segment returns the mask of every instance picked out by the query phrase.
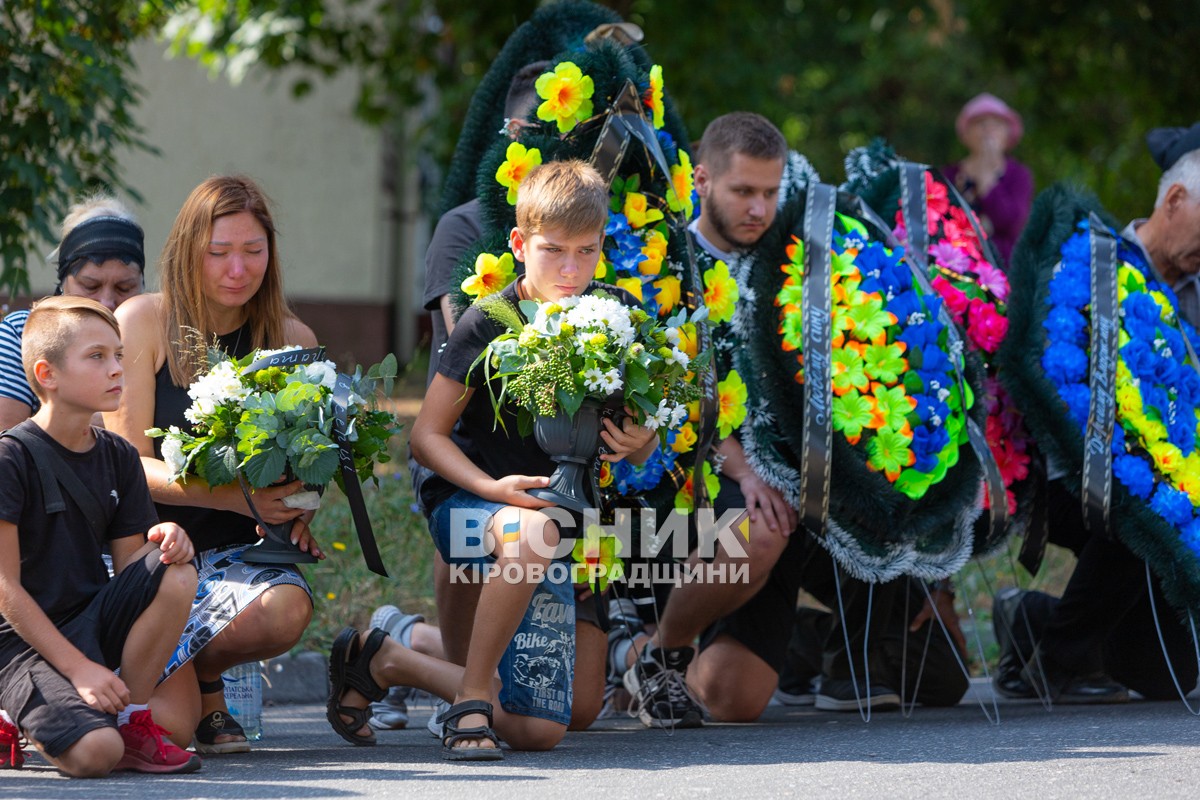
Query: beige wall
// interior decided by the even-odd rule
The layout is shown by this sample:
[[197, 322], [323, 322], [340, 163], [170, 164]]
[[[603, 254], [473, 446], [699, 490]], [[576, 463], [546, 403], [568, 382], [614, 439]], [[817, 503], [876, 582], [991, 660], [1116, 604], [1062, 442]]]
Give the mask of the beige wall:
[[[144, 41], [134, 48], [138, 80], [145, 92], [136, 115], [147, 141], [161, 151], [160, 155], [133, 151], [122, 158], [125, 181], [142, 194], [143, 202], [135, 208], [146, 233], [147, 258], [153, 266], [180, 205], [194, 186], [212, 174], [240, 172], [255, 178], [272, 198], [280, 236], [279, 245], [288, 296], [388, 302], [391, 284], [382, 263], [385, 232], [380, 188], [380, 132], [356, 121], [351, 114], [357, 87], [348, 75], [321, 84], [301, 102], [292, 99], [286, 74], [252, 75], [235, 88], [223, 77], [213, 79], [196, 61], [164, 57], [165, 44]], [[35, 290], [47, 290], [54, 285], [51, 270], [35, 265], [31, 277]], [[155, 269], [147, 269], [148, 285], [156, 286]]]

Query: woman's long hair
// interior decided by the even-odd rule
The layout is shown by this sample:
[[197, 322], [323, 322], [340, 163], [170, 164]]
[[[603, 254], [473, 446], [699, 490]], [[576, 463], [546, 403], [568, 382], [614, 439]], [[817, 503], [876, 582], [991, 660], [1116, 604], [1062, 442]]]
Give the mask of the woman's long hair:
[[241, 212], [250, 212], [265, 229], [268, 243], [268, 262], [261, 286], [245, 306], [254, 348], [271, 348], [284, 346], [284, 322], [292, 316], [284, 297], [276, 241], [276, 232], [266, 196], [254, 181], [244, 176], [217, 176], [204, 181], [191, 192], [175, 220], [160, 258], [160, 272], [163, 318], [168, 345], [166, 362], [174, 385], [186, 386], [207, 368], [203, 348], [194, 347], [195, 334], [186, 335], [194, 330], [206, 345], [221, 331], [215, 330], [209, 298], [203, 294], [203, 262], [216, 219]]

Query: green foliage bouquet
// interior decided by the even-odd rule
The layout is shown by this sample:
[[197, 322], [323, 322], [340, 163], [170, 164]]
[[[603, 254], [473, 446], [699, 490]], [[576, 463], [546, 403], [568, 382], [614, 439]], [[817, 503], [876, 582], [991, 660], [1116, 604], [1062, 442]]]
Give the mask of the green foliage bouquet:
[[[237, 482], [239, 473], [256, 489], [272, 484], [284, 475], [292, 476], [311, 486], [324, 486], [334, 479], [342, 486], [337, 436], [334, 428], [336, 412], [334, 397], [338, 375], [335, 364], [318, 356], [309, 360], [290, 356], [316, 352], [287, 348], [258, 351], [236, 361], [217, 351], [210, 351], [211, 368], [187, 389], [193, 405], [184, 413], [192, 430], [151, 428], [146, 435], [163, 439], [162, 454], [177, 481], [192, 473], [214, 486]], [[345, 405], [345, 424], [342, 432], [360, 482], [373, 477], [374, 464], [389, 462], [388, 439], [400, 429], [393, 414], [376, 408], [376, 389], [389, 393], [397, 372], [395, 356], [388, 355], [382, 362], [349, 377], [350, 387]], [[279, 362], [260, 369], [264, 361]]]
[[528, 436], [535, 416], [549, 417], [564, 411], [569, 417], [577, 413], [586, 398], [602, 401], [623, 392], [624, 404], [639, 424], [657, 430], [662, 441], [688, 419], [687, 404], [699, 398], [700, 389], [688, 379], [708, 361], [708, 354], [701, 354], [693, 361], [681, 346], [688, 314], [684, 309], [663, 323], [639, 308], [630, 308], [604, 292], [547, 302], [520, 301], [520, 312], [499, 294], [480, 300], [484, 313], [509, 329], [493, 340], [480, 356], [497, 420], [501, 421], [501, 405], [509, 400], [518, 409], [518, 432]]

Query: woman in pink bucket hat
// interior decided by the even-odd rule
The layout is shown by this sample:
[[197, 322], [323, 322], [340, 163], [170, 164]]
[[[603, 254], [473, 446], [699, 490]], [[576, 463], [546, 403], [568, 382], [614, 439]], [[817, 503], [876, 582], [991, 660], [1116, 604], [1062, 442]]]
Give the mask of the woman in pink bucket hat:
[[1033, 181], [1029, 169], [1009, 154], [1024, 134], [1021, 116], [998, 97], [986, 92], [974, 97], [964, 105], [956, 120], [956, 133], [969, 152], [963, 160], [943, 168], [947, 178], [955, 183], [979, 217], [998, 252], [1007, 264], [1016, 240], [1027, 219], [1033, 196]]

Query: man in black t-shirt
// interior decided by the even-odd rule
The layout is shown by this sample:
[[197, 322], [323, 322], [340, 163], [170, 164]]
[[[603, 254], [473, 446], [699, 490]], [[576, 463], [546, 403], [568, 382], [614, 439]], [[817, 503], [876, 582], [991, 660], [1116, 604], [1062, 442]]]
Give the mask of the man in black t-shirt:
[[[200, 758], [177, 747], [153, 720], [147, 703], [182, 632], [197, 584], [192, 543], [177, 524], [158, 523], [136, 449], [122, 439], [90, 424], [94, 413], [116, 410], [123, 387], [120, 334], [114, 315], [96, 301], [66, 295], [40, 301], [29, 315], [23, 337], [23, 365], [42, 406], [36, 415], [0, 437], [0, 707], [11, 722], [0, 719], [0, 752], [15, 751], [14, 728], [19, 728], [51, 764], [69, 776], [96, 777], [121, 769], [158, 773], [192, 772], [200, 767]], [[110, 581], [101, 554], [109, 546], [116, 577]], [[20, 756], [6, 766], [20, 766]]]

